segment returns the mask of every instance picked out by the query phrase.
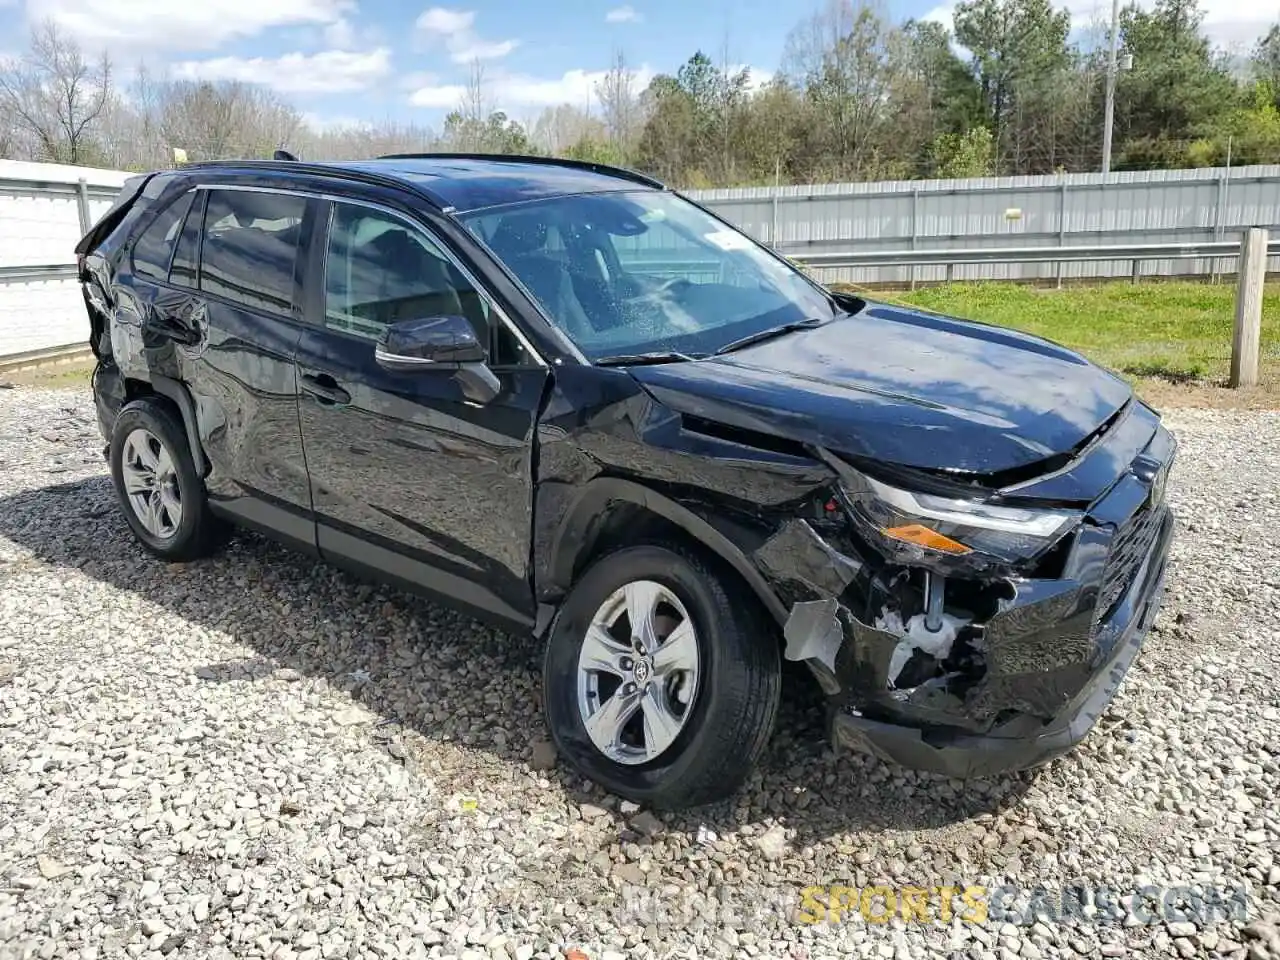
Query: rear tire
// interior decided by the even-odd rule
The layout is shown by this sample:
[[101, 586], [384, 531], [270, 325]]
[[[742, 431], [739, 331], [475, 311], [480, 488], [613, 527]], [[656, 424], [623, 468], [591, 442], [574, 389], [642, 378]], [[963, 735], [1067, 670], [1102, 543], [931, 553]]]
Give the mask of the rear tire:
[[[553, 623], [544, 666], [544, 701], [548, 726], [559, 751], [588, 778], [620, 796], [660, 808], [677, 809], [714, 802], [732, 795], [744, 783], [766, 746], [776, 718], [781, 682], [779, 646], [755, 600], [743, 602], [744, 587], [697, 553], [679, 544], [635, 546], [607, 555], [592, 565], [571, 590]], [[648, 646], [634, 643], [637, 633], [649, 636]], [[642, 627], [631, 626], [633, 615]]]
[[170, 406], [158, 399], [145, 397], [130, 402], [120, 412], [114, 423], [108, 455], [113, 482], [124, 516], [137, 540], [152, 554], [167, 561], [190, 561], [210, 554], [218, 544], [223, 525], [209, 511], [205, 486], [195, 467], [182, 422]]

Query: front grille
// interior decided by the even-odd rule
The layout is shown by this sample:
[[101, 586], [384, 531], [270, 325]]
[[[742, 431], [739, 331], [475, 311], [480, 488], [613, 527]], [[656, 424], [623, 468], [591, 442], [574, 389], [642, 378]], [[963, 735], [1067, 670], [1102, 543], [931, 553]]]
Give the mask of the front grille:
[[1159, 531], [1165, 509], [1162, 503], [1153, 504], [1148, 500], [1117, 532], [1112, 542], [1099, 593], [1097, 608], [1097, 619], [1101, 620], [1111, 615], [1114, 609], [1137, 574], [1150, 550]]

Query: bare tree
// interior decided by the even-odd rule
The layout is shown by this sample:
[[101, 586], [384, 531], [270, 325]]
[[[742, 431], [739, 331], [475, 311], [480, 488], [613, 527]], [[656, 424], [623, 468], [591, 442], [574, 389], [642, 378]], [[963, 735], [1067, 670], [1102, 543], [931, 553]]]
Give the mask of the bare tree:
[[478, 59], [472, 61], [469, 68], [468, 78], [459, 104], [458, 111], [464, 120], [482, 122], [492, 110], [488, 99], [483, 65]]
[[446, 117], [444, 125], [444, 140], [448, 149], [465, 153], [485, 152], [494, 148], [491, 142], [494, 138], [490, 120], [495, 120], [500, 128], [507, 122], [505, 115], [493, 113], [487, 93], [483, 67], [478, 59], [471, 62], [467, 81], [460, 96], [457, 108]]
[[617, 50], [610, 68], [602, 79], [595, 84], [594, 91], [601, 108], [602, 117], [610, 142], [622, 152], [627, 152], [634, 141], [641, 121], [635, 71], [628, 66], [623, 51]]
[[111, 63], [105, 52], [95, 61], [87, 61], [77, 43], [62, 33], [52, 21], [45, 21], [33, 31], [27, 52], [0, 70], [0, 105], [13, 119], [18, 129], [34, 141], [39, 155], [44, 159], [73, 163], [83, 163], [92, 158], [87, 155], [96, 124], [109, 102], [111, 95]]
[[596, 141], [603, 140], [607, 135], [606, 128], [599, 119], [590, 116], [580, 109], [570, 104], [563, 104], [544, 109], [529, 126], [533, 144], [550, 154], [563, 154], [584, 141], [591, 140]]
[[889, 94], [894, 80], [890, 48], [892, 31], [872, 5], [864, 0], [828, 0], [825, 6], [793, 31], [787, 40], [787, 58], [790, 76], [801, 86], [822, 120], [828, 139], [823, 151], [833, 164], [827, 175], [842, 177], [869, 174], [888, 113]]
[[17, 155], [20, 138], [17, 122], [6, 102], [0, 98], [0, 159]]
[[307, 128], [301, 129], [293, 142], [299, 149], [300, 155], [308, 159], [364, 159], [390, 154], [432, 151], [440, 147], [440, 138], [436, 132], [427, 127], [385, 120], [380, 122], [363, 125], [333, 127], [319, 130]]
[[213, 159], [229, 157], [267, 157], [275, 149], [288, 146], [301, 127], [301, 117], [291, 105], [263, 87], [240, 82], [176, 81], [163, 85], [157, 95], [157, 118], [150, 126], [157, 132], [163, 150], [171, 156], [174, 149], [181, 149], [192, 159]]

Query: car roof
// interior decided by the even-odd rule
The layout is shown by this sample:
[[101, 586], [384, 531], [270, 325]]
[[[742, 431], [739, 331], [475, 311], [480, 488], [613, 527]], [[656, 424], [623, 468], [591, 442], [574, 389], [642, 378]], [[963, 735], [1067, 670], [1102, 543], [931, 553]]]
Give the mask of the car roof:
[[586, 162], [553, 158], [471, 154], [412, 154], [365, 160], [309, 163], [289, 160], [267, 161], [225, 161], [190, 165], [205, 169], [249, 167], [283, 173], [316, 174], [339, 173], [345, 176], [382, 182], [395, 181], [407, 185], [443, 209], [458, 213], [557, 196], [642, 189], [663, 189], [661, 182], [632, 171]]

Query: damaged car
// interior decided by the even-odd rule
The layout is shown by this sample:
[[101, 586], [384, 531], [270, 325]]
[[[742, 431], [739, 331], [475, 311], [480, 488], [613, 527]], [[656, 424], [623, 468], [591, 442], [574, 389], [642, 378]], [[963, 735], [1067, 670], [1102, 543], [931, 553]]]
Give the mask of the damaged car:
[[629, 171], [561, 159], [445, 155], [398, 156], [362, 162], [222, 161], [135, 177], [77, 248], [94, 353], [96, 407], [122, 515], [143, 547], [164, 560], [188, 561], [214, 551], [230, 526], [248, 527], [355, 573], [439, 599], [545, 644], [543, 708], [558, 751], [584, 775], [620, 795], [660, 807], [696, 806], [734, 793], [762, 754], [776, 719], [784, 659], [805, 663], [827, 699], [833, 741], [900, 764], [962, 778], [1036, 767], [1081, 741], [1115, 693], [1155, 618], [1174, 524], [1163, 494], [1176, 446], [1157, 415], [1120, 379], [1059, 345], [1026, 334], [828, 291], [780, 256], [659, 182]]

